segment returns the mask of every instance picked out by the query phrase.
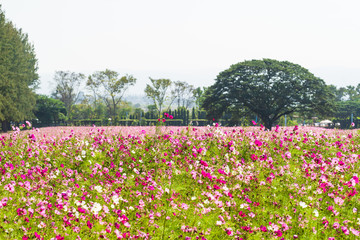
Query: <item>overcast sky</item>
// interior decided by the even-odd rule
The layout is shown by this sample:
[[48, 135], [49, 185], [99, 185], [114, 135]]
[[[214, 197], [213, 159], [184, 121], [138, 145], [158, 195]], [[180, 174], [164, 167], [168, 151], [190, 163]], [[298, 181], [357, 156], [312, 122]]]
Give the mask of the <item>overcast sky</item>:
[[29, 35], [30, 40], [34, 45], [38, 60], [41, 88], [37, 92], [49, 94], [55, 85], [50, 83], [56, 70], [80, 72], [87, 74], [107, 69], [116, 70], [121, 74], [132, 74], [138, 81], [136, 87], [129, 88], [129, 93], [141, 95], [149, 77], [185, 81], [196, 86], [208, 86], [214, 83], [217, 74], [234, 64], [246, 60], [268, 58], [293, 62], [306, 68], [329, 84], [340, 86], [360, 84], [360, 0], [354, 0], [291, 0], [184, 0], [178, 1], [166, 0], [17, 0], [0, 0], [3, 9], [7, 18]]

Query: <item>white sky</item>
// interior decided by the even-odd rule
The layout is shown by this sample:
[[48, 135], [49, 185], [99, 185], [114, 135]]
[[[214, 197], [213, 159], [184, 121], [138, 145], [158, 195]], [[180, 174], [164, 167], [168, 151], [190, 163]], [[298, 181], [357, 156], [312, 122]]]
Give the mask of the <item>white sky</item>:
[[3, 9], [7, 18], [29, 35], [29, 40], [33, 42], [39, 63], [39, 72], [41, 79], [41, 89], [37, 92], [49, 94], [55, 85], [50, 83], [56, 70], [80, 72], [88, 74], [108, 68], [117, 71], [121, 74], [132, 74], [138, 81], [136, 87], [129, 88], [129, 94], [142, 95], [144, 86], [150, 82], [148, 78], [168, 78], [174, 81], [185, 81], [196, 86], [208, 86], [212, 84], [218, 73], [226, 69], [232, 64], [246, 60], [268, 58], [293, 62], [306, 68], [329, 84], [340, 86], [360, 84], [360, 0], [352, 0], [223, 0], [65, 0], [0, 0]]

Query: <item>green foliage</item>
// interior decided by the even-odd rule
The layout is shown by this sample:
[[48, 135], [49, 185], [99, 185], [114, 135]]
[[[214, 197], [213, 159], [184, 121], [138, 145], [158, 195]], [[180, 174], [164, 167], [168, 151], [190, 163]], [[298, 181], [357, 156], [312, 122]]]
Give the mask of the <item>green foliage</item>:
[[[88, 77], [87, 86], [91, 88], [93, 92], [95, 97], [97, 96], [103, 100], [107, 107], [112, 118], [116, 120], [117, 114], [117, 109], [124, 95], [128, 88], [136, 83], [136, 79], [131, 75], [127, 75], [120, 77], [118, 72], [107, 69], [104, 71], [100, 71], [96, 72]], [[96, 97], [95, 102], [96, 104]]]
[[274, 122], [278, 120], [281, 116], [295, 112], [300, 112], [303, 114], [314, 114], [325, 115], [330, 113], [333, 108], [333, 96], [325, 85], [324, 81], [316, 77], [306, 69], [299, 65], [284, 61], [282, 62], [270, 59], [264, 59], [241, 62], [233, 65], [228, 69], [220, 73], [217, 77], [215, 84], [209, 87], [205, 93], [205, 99], [202, 106], [208, 111], [208, 116], [216, 119], [220, 117], [226, 109], [231, 108], [243, 109], [251, 112], [257, 115], [269, 130]]
[[206, 89], [204, 86], [203, 89], [200, 87], [198, 87], [193, 90], [193, 95], [195, 100], [195, 104], [198, 110], [202, 104], [204, 100], [204, 96], [203, 92], [204, 93]]
[[178, 81], [177, 81], [173, 83], [173, 88], [171, 91], [172, 98], [173, 102], [175, 99], [177, 102], [177, 107], [183, 107], [187, 108], [193, 103], [194, 97], [194, 91], [195, 91], [194, 87], [186, 82]]
[[[29, 43], [27, 34], [23, 33], [21, 29], [17, 29], [14, 24], [6, 19], [4, 12], [0, 9], [0, 120], [3, 124], [3, 126], [9, 125], [8, 122], [13, 121], [22, 121], [33, 117], [32, 111], [35, 105], [35, 95], [32, 90], [38, 85], [37, 62], [33, 45]], [[2, 129], [6, 131], [8, 129]]]
[[61, 100], [51, 98], [44, 95], [37, 95], [36, 98], [36, 107], [34, 113], [37, 119], [44, 123], [44, 122], [48, 123], [54, 121], [62, 120], [62, 115], [66, 115], [66, 109], [64, 104]]
[[72, 111], [71, 107], [75, 104], [79, 97], [79, 89], [81, 82], [85, 79], [85, 75], [84, 74], [67, 71], [56, 71], [55, 74], [54, 79], [56, 83], [56, 88], [54, 93], [52, 94], [54, 98], [61, 100], [64, 104], [70, 119], [73, 117], [71, 115]]
[[167, 92], [170, 87], [172, 83], [170, 79], [154, 79], [150, 78], [151, 83], [152, 85], [147, 84], [145, 90], [144, 90], [147, 97], [152, 100], [153, 104], [156, 108], [158, 112], [159, 117], [161, 114], [162, 108], [165, 101], [166, 100]]

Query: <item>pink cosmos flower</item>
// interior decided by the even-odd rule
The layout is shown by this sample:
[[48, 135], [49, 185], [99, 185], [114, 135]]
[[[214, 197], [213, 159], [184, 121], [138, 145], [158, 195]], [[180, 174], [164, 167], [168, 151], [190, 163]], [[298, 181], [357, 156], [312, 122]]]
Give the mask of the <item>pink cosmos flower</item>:
[[260, 145], [261, 147], [263, 143], [260, 141], [256, 139], [254, 142], [255, 145], [260, 147]]
[[359, 236], [360, 235], [360, 231], [356, 230], [357, 229], [350, 228], [350, 230], [355, 236]]
[[282, 235], [282, 233], [279, 229], [278, 231], [274, 231], [274, 233], [275, 233], [277, 237], [281, 237]]
[[263, 232], [267, 232], [267, 230], [266, 226], [261, 225], [260, 230]]
[[233, 236], [233, 232], [231, 228], [227, 228], [226, 231], [227, 235], [232, 236]]
[[31, 127], [31, 123], [29, 121], [25, 121], [26, 124], [30, 127]]
[[182, 202], [181, 208], [184, 208], [182, 209], [187, 210], [189, 207], [187, 204], [183, 203]]
[[356, 184], [359, 183], [359, 178], [357, 176], [353, 176], [352, 178], [355, 182]]
[[10, 184], [8, 184], [4, 186], [4, 189], [10, 191], [8, 192], [12, 192], [13, 194], [14, 190], [14, 186]]
[[120, 227], [119, 223], [115, 222], [114, 227], [115, 225], [115, 228], [119, 229]]
[[343, 205], [344, 201], [342, 198], [338, 197], [337, 196], [334, 200], [336, 204], [341, 205], [339, 206]]
[[345, 235], [349, 235], [350, 233], [346, 226], [341, 226], [341, 228]]
[[33, 141], [34, 143], [36, 140], [36, 138], [34, 134], [29, 134], [29, 139]]
[[36, 231], [34, 234], [36, 238], [41, 239], [41, 237]]
[[22, 208], [18, 208], [17, 211], [18, 216], [22, 216], [27, 214], [27, 213], [26, 209]]
[[93, 225], [90, 221], [87, 221], [87, 226], [91, 229], [92, 229]]

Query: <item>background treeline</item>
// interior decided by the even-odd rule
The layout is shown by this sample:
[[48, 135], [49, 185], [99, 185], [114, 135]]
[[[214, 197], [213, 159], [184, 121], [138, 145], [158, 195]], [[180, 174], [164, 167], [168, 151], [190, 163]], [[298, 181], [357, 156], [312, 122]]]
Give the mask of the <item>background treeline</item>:
[[[114, 93], [108, 95], [98, 86], [87, 94], [83, 91], [91, 88], [90, 83], [91, 75], [87, 78], [81, 77], [82, 82], [76, 84], [64, 83], [62, 78], [58, 76], [82, 76], [81, 74], [59, 72], [55, 73], [58, 89], [50, 96], [38, 95], [34, 112], [35, 118], [32, 123], [37, 126], [68, 125], [80, 126], [89, 125], [98, 125], [149, 126], [157, 124], [159, 118], [163, 118], [165, 112], [173, 115], [173, 119], [167, 119], [165, 125], [185, 126], [190, 125], [205, 126], [213, 122], [211, 110], [206, 111], [201, 107], [204, 100], [206, 88], [195, 88], [185, 82], [173, 82], [167, 79], [151, 79], [144, 92], [145, 96], [151, 100], [151, 104], [144, 106], [138, 103], [134, 104], [128, 101], [122, 100], [123, 94], [119, 96]], [[296, 112], [280, 118], [275, 124], [289, 126], [306, 124], [313, 125], [326, 117], [336, 123], [340, 123], [340, 128], [349, 128], [352, 122], [360, 124], [360, 84], [356, 86], [338, 87], [332, 85], [327, 86], [334, 96], [335, 110], [322, 118], [314, 114], [302, 115]], [[245, 126], [252, 125], [252, 121], [261, 122], [257, 115], [250, 112], [239, 114], [239, 109], [234, 110], [229, 108], [215, 121], [228, 126]], [[117, 81], [122, 81], [127, 77], [118, 77]], [[87, 80], [84, 88], [79, 87]], [[115, 101], [112, 101], [111, 96], [115, 96]], [[58, 86], [63, 86], [62, 90]], [[121, 84], [125, 86], [126, 82]], [[76, 90], [75, 86], [79, 86]]]
[[153, 79], [151, 78], [144, 91], [144, 106], [139, 103], [135, 104], [124, 100], [124, 95], [128, 89], [136, 83], [136, 79], [131, 75], [122, 76], [115, 71], [107, 69], [105, 70], [96, 72], [86, 77], [84, 74], [66, 71], [57, 71], [54, 76], [55, 88], [51, 96], [41, 95], [37, 95], [37, 101], [34, 110], [34, 114], [33, 125], [39, 127], [43, 126], [66, 125], [126, 125], [130, 126], [143, 125], [155, 125], [159, 120], [163, 118], [163, 113], [166, 112], [172, 115], [174, 119], [167, 119], [166, 125], [186, 125], [190, 124], [201, 125], [208, 124], [205, 111], [201, 109], [201, 103], [204, 91], [204, 88], [196, 87], [185, 82], [178, 81], [174, 82], [168, 79]]

